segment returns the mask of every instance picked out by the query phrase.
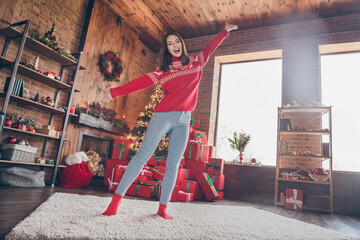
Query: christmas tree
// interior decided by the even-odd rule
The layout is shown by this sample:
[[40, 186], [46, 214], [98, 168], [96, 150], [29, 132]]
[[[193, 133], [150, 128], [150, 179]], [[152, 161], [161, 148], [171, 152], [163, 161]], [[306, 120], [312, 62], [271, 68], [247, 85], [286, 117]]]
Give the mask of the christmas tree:
[[[145, 110], [140, 113], [135, 126], [130, 132], [127, 138], [132, 142], [131, 146], [130, 146], [128, 158], [130, 159], [136, 154], [140, 147], [145, 135], [148, 126], [151, 118], [153, 116], [155, 107], [160, 101], [163, 97], [163, 91], [161, 85], [157, 85], [155, 89], [155, 93], [151, 97], [150, 103], [146, 107], [145, 105]], [[162, 139], [159, 144], [153, 155], [155, 157], [166, 157], [168, 153], [169, 137], [167, 133]]]

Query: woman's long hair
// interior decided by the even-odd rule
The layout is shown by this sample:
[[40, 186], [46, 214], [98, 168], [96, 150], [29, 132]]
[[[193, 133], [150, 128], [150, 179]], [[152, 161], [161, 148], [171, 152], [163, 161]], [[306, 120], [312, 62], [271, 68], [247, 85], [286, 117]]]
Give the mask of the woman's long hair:
[[169, 69], [169, 65], [172, 65], [172, 61], [170, 52], [168, 50], [167, 45], [167, 41], [168, 36], [173, 35], [178, 37], [179, 38], [182, 45], [182, 55], [180, 56], [180, 60], [182, 63], [182, 67], [190, 62], [190, 58], [188, 55], [184, 41], [181, 36], [177, 33], [172, 32], [165, 35], [163, 38], [162, 44], [159, 56], [159, 67], [161, 71], [165, 71]]

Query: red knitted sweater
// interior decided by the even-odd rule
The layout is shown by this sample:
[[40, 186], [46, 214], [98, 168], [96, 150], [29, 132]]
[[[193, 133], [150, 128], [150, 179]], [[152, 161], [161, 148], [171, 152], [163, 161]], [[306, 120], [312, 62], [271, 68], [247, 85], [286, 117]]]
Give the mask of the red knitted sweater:
[[205, 48], [201, 52], [190, 58], [190, 61], [187, 65], [183, 66], [179, 58], [172, 58], [173, 63], [167, 71], [162, 71], [158, 68], [153, 71], [122, 86], [109, 89], [113, 98], [126, 95], [131, 93], [157, 84], [161, 84], [164, 92], [164, 96], [160, 103], [155, 107], [154, 111], [157, 112], [182, 111], [193, 111], [197, 102], [198, 90], [203, 68], [209, 59], [211, 55], [228, 35], [228, 31], [223, 30], [211, 40], [208, 42]]

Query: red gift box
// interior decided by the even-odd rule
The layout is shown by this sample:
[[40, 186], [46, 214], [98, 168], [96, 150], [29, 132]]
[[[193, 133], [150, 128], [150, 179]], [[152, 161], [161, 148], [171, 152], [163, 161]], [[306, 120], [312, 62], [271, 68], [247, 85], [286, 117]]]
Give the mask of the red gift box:
[[131, 142], [130, 140], [114, 139], [114, 143], [112, 149], [112, 153], [111, 158], [113, 159], [126, 160], [128, 155], [128, 152], [130, 148]]
[[200, 125], [200, 119], [201, 118], [192, 116], [191, 119], [190, 123], [190, 127], [195, 129], [199, 129]]
[[143, 176], [143, 179], [150, 180], [154, 179], [153, 178], [153, 174], [149, 167], [143, 167], [143, 168], [140, 172], [139, 176]]
[[193, 193], [193, 198], [196, 199], [200, 199], [201, 195], [201, 192], [199, 183], [196, 181], [188, 180], [184, 180], [186, 181], [181, 181], [179, 186], [180, 190], [188, 193]]
[[178, 171], [176, 182], [176, 183], [174, 184], [179, 185], [180, 182], [185, 180], [188, 179], [188, 173], [189, 173], [188, 169], [186, 169], [180, 168]]
[[198, 142], [190, 141], [187, 147], [186, 148], [184, 155], [185, 155], [185, 159], [201, 161], [206, 162], [208, 161], [208, 155], [209, 151], [208, 146], [205, 145]]
[[153, 195], [152, 196], [153, 198], [157, 198], [157, 193], [158, 195], [159, 188], [161, 184], [161, 181], [147, 180], [145, 180], [145, 183], [153, 185], [154, 189]]
[[136, 183], [132, 183], [126, 193], [127, 194], [133, 196], [140, 197], [151, 198], [154, 194], [154, 186], [151, 184], [139, 181]]
[[285, 208], [288, 209], [298, 210], [302, 211], [303, 207], [303, 192], [302, 190], [294, 189], [286, 189], [286, 195], [285, 204]]
[[158, 158], [151, 157], [148, 161], [147, 164], [149, 166], [154, 166], [152, 167], [159, 166], [166, 166], [166, 159]]
[[214, 175], [212, 178], [212, 179], [214, 183], [215, 188], [217, 191], [219, 195], [220, 196], [216, 199], [223, 199], [224, 191], [224, 185], [225, 179], [225, 175]]
[[165, 173], [160, 171], [159, 169], [155, 169], [155, 168], [151, 170], [153, 174], [153, 178], [156, 180], [163, 180], [164, 176]]
[[208, 201], [210, 201], [218, 197], [219, 197], [219, 195], [214, 186], [213, 181], [206, 173], [200, 173], [196, 178], [198, 182], [200, 185], [200, 187], [205, 196]]
[[207, 165], [207, 172], [210, 177], [213, 178], [214, 175], [223, 175], [224, 165], [224, 160], [219, 158], [209, 158], [209, 161]]
[[204, 172], [206, 172], [207, 166], [208, 165], [204, 162], [200, 161], [189, 160], [186, 160], [185, 165], [186, 169], [188, 169], [188, 179], [191, 180], [196, 180], [196, 176]]
[[125, 160], [111, 159], [107, 159], [106, 162], [106, 166], [104, 180], [104, 184], [105, 186], [109, 186], [109, 180], [111, 180], [112, 172], [113, 168], [118, 165], [120, 165], [125, 166], [129, 164], [129, 161]]
[[216, 158], [216, 154], [217, 150], [215, 146], [208, 146], [209, 148], [209, 154], [208, 155], [209, 159], [212, 158]]
[[[175, 185], [170, 199], [170, 202], [178, 202], [179, 200], [179, 186], [177, 185]], [[161, 189], [162, 183], [159, 184], [159, 185], [157, 197], [158, 197], [159, 200], [161, 196]]]
[[189, 139], [191, 140], [195, 140], [193, 141], [199, 142], [203, 144], [207, 145], [207, 137], [206, 133], [192, 128], [190, 128], [189, 133]]
[[185, 158], [183, 155], [179, 165], [181, 166], [185, 166]]
[[191, 193], [185, 192], [180, 190], [179, 193], [179, 201], [185, 202], [189, 202], [194, 200], [193, 193]]
[[109, 189], [109, 191], [111, 191], [115, 192], [120, 181], [126, 169], [126, 166], [124, 166], [118, 165], [112, 169], [112, 173], [111, 178], [108, 179]]

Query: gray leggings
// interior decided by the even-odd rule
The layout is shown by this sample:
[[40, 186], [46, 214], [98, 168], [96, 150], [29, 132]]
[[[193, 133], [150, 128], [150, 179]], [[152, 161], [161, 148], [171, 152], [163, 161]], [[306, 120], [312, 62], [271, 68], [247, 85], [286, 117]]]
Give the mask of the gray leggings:
[[166, 163], [166, 172], [162, 182], [160, 202], [162, 204], [167, 205], [170, 199], [175, 183], [179, 166], [179, 164], [185, 150], [189, 135], [189, 129], [191, 114], [189, 111], [172, 111], [170, 112], [155, 112], [150, 122], [142, 143], [138, 151], [129, 164], [121, 180], [115, 193], [124, 196], [131, 183], [136, 179], [145, 163], [147, 162], [156, 149], [160, 141], [166, 133], [169, 133], [169, 151]]

